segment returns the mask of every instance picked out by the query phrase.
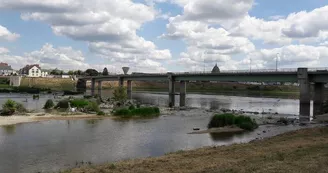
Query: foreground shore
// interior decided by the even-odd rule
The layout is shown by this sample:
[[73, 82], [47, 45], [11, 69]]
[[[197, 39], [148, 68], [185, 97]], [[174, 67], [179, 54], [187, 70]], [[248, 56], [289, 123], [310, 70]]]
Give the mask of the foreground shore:
[[163, 173], [180, 172], [178, 173], [189, 172], [201, 172], [205, 173], [230, 172], [292, 172], [328, 172], [328, 127], [318, 127], [310, 129], [304, 129], [270, 138], [245, 144], [237, 144], [229, 146], [203, 148], [189, 151], [182, 151], [155, 158], [150, 158], [124, 161], [115, 163], [110, 163], [96, 166], [92, 165], [87, 167], [77, 168], [70, 170], [64, 171], [64, 173], [96, 173], [100, 172], [137, 173], [159, 172]]

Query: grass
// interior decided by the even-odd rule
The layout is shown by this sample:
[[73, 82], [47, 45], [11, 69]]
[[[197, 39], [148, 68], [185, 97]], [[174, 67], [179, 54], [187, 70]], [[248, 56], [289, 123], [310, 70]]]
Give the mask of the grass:
[[125, 118], [136, 117], [155, 117], [160, 115], [160, 111], [158, 107], [146, 107], [138, 108], [130, 107], [129, 109], [125, 108], [115, 110], [114, 112], [114, 116], [117, 116]]
[[[246, 172], [286, 173], [291, 173], [298, 172], [302, 173], [315, 172], [327, 172], [328, 168], [328, 127], [320, 127], [311, 129], [304, 129], [288, 133], [267, 139], [244, 144], [237, 144], [229, 146], [213, 147], [209, 147], [188, 151], [173, 153], [160, 157], [122, 161], [114, 163], [110, 163], [99, 165], [82, 167], [66, 171], [68, 173], [96, 173], [101, 171], [115, 173], [148, 173], [152, 172], [169, 173], [224, 173]], [[114, 170], [112, 165], [116, 165]]]
[[253, 130], [257, 128], [258, 126], [256, 122], [249, 117], [247, 116], [230, 114], [226, 113], [228, 114], [217, 114], [213, 116], [208, 125], [208, 128], [216, 128], [228, 126], [232, 126], [234, 125], [246, 130]]

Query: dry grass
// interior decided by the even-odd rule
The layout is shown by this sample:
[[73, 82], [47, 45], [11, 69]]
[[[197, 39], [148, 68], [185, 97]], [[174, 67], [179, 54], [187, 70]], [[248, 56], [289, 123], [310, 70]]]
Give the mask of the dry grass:
[[21, 85], [22, 86], [40, 88], [47, 88], [57, 90], [69, 90], [74, 89], [75, 85], [76, 85], [76, 81], [72, 81], [71, 79], [51, 78], [34, 78], [24, 77], [26, 78], [22, 78]]
[[66, 171], [66, 172], [77, 173], [148, 173], [152, 172], [169, 173], [200, 173], [243, 172], [247, 173], [252, 172], [259, 172], [274, 173], [279, 172], [283, 173], [294, 172], [312, 172], [321, 173], [328, 172], [328, 127], [323, 128], [305, 129], [285, 134], [265, 140], [252, 142], [247, 144], [241, 144], [229, 146], [204, 148], [190, 151], [179, 152], [156, 158], [138, 159], [106, 164], [97, 166], [84, 167]]

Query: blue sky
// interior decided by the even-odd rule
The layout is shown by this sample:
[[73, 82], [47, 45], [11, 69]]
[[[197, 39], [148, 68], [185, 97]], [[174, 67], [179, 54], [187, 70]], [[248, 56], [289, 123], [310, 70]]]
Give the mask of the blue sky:
[[95, 68], [99, 70], [107, 66], [111, 71], [121, 72], [120, 67], [129, 65], [133, 71], [158, 72], [175, 71], [202, 71], [205, 64], [206, 70], [210, 70], [217, 62], [222, 70], [232, 70], [273, 68], [278, 54], [280, 68], [294, 68], [302, 66], [315, 67], [328, 67], [328, 52], [327, 48], [328, 28], [328, 12], [327, 1], [321, 0], [310, 0], [287, 1], [279, 0], [272, 1], [262, 0], [234, 0], [230, 1], [216, 0], [116, 0], [110, 2], [103, 0], [97, 0], [93, 3], [77, 0], [69, 0], [57, 2], [46, 0], [41, 4], [36, 0], [23, 3], [23, 0], [0, 0], [0, 61], [9, 62], [16, 70], [29, 63], [39, 63], [44, 68], [60, 68], [65, 70]]

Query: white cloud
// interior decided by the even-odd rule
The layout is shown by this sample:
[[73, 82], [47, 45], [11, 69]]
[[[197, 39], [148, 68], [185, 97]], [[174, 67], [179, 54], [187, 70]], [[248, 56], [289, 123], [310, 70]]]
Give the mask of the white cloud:
[[20, 35], [15, 33], [10, 32], [8, 29], [3, 26], [0, 25], [0, 40], [13, 41], [15, 41], [18, 37], [19, 39]]
[[9, 53], [9, 50], [7, 48], [1, 47], [0, 48], [0, 55]]
[[262, 49], [253, 53], [249, 54], [248, 59], [252, 57], [253, 64], [257, 64], [267, 68], [274, 68], [277, 56], [277, 53], [279, 53], [278, 57], [280, 67], [285, 68], [304, 66], [309, 67], [317, 67], [328, 66], [328, 49], [322, 46], [314, 47], [316, 46], [300, 45], [290, 45], [282, 47], [271, 49]]
[[318, 8], [308, 12], [304, 11], [299, 12], [290, 14], [285, 18], [281, 16], [275, 16], [273, 21], [268, 21], [247, 15], [238, 25], [226, 29], [234, 35], [249, 37], [254, 38], [252, 39], [262, 40], [266, 43], [273, 43], [285, 45], [291, 44], [293, 40], [299, 41], [303, 43], [306, 42], [310, 42], [319, 41], [327, 39], [328, 25], [328, 18], [326, 17], [328, 13], [328, 6], [323, 6], [325, 7]]
[[273, 15], [275, 16], [270, 16], [269, 19], [272, 20], [277, 20], [285, 18], [285, 16], [281, 15]]
[[137, 35], [137, 30], [139, 30], [144, 23], [154, 20], [158, 13], [153, 6], [148, 6], [144, 4], [134, 2], [131, 0], [97, 0], [93, 1], [85, 0], [56, 0], [58, 1], [48, 0], [43, 1], [35, 0], [0, 0], [0, 9], [8, 9], [22, 12], [21, 17], [25, 20], [32, 20], [41, 21], [49, 24], [56, 35], [65, 36], [76, 40], [89, 42], [89, 49], [93, 52], [110, 59], [114, 59], [119, 62], [130, 60], [136, 56], [145, 59], [150, 59], [154, 60], [171, 58], [171, 54], [169, 50], [161, 50], [156, 47], [153, 42], [147, 41], [143, 38]]

